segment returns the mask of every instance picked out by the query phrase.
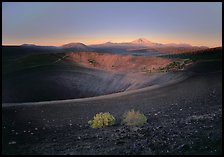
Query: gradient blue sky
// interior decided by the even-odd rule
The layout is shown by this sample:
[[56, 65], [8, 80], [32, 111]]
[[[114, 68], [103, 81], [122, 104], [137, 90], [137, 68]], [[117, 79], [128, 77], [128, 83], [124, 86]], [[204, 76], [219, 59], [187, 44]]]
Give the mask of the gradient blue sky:
[[26, 43], [30, 43], [42, 45], [60, 45], [71, 42], [82, 42], [85, 44], [92, 44], [101, 43], [109, 41], [114, 42], [120, 42], [131, 41], [141, 37], [145, 38], [153, 42], [168, 43], [188, 43], [194, 45], [201, 45], [213, 47], [222, 45], [222, 2], [209, 2], [205, 3], [199, 2], [152, 2], [125, 2], [121, 3], [117, 2], [83, 2], [85, 3], [77, 2], [70, 3], [54, 2], [3, 2], [2, 7], [3, 18], [2, 25], [2, 45], [14, 45]]

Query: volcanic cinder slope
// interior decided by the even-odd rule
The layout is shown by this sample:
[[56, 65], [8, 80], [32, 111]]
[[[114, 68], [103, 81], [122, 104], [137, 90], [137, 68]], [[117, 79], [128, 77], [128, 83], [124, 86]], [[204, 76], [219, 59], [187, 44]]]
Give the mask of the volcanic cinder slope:
[[172, 60], [163, 58], [155, 57], [138, 56], [132, 55], [125, 55], [109, 54], [105, 53], [87, 52], [81, 52], [79, 53], [66, 53], [66, 57], [67, 56], [72, 59], [75, 63], [78, 63], [86, 67], [90, 68], [94, 68], [118, 73], [121, 72], [129, 73], [130, 72], [141, 72], [144, 70], [148, 70], [155, 71], [160, 67], [164, 67], [168, 64], [172, 62]]
[[29, 102], [42, 101], [57, 100], [81, 98], [103, 95], [137, 89], [149, 86], [156, 84], [156, 80], [161, 81], [172, 77], [166, 77], [167, 73], [153, 73], [157, 72], [158, 68], [163, 67], [172, 62], [172, 60], [164, 58], [140, 56], [111, 54], [91, 52], [79, 52], [73, 53], [52, 54], [40, 54], [27, 56], [14, 60], [5, 60], [3, 66], [3, 102]]

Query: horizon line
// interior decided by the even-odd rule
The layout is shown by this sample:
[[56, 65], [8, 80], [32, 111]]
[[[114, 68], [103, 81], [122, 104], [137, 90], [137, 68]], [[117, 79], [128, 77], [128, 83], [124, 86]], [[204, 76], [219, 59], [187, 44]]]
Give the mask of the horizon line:
[[73, 42], [73, 41], [62, 44], [39, 44], [35, 42], [29, 43], [30, 42], [16, 43], [2, 43], [2, 46], [20, 46], [24, 44], [34, 45], [39, 46], [53, 46], [58, 47], [62, 46], [66, 44], [72, 43], [81, 43], [88, 46], [93, 45], [104, 44], [109, 42], [114, 44], [127, 43], [133, 42], [133, 41], [141, 39], [145, 39], [150, 42], [154, 43], [163, 44], [187, 44], [193, 46], [203, 47], [203, 46], [211, 48], [214, 47], [222, 47], [222, 45], [216, 46], [199, 45], [195, 45], [185, 42], [181, 43], [171, 42], [167, 43], [157, 42], [153, 42], [147, 39], [148, 38], [144, 38], [140, 37], [142, 38], [138, 38], [134, 40], [130, 41], [116, 42], [112, 42], [114, 41], [109, 40], [102, 42], [94, 43], [90, 43], [86, 44], [85, 42], [75, 41]]

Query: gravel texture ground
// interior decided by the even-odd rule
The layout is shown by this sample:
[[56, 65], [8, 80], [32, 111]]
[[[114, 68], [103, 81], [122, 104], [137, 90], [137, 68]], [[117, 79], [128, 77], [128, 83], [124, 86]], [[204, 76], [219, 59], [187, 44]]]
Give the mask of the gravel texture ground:
[[[184, 73], [190, 72], [194, 74], [187, 79], [177, 83], [151, 90], [148, 90], [110, 98], [93, 99], [84, 101], [64, 102], [53, 104], [31, 105], [2, 107], [2, 153], [5, 154], [98, 154], [119, 154], [123, 155], [128, 154], [193, 154], [222, 154], [222, 75], [221, 62], [217, 61], [210, 62], [201, 62]], [[107, 128], [95, 129], [90, 128], [87, 123], [97, 112], [109, 112], [114, 115], [117, 120], [116, 125]], [[145, 114], [148, 120], [146, 125], [139, 127], [129, 127], [121, 124], [121, 118], [124, 112], [130, 109], [135, 109]]]

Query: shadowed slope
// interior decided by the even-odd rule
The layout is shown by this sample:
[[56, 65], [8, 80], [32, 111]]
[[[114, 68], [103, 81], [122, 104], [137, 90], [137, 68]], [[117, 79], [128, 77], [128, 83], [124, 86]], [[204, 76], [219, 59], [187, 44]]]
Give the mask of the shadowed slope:
[[[149, 67], [158, 67], [158, 65], [164, 65], [168, 63], [169, 59], [158, 58], [158, 62], [155, 58], [145, 57], [139, 57], [128, 55], [117, 55], [103, 54], [91, 52], [91, 53], [84, 52], [82, 53], [54, 54], [45, 54], [33, 55], [16, 60], [4, 62], [3, 69], [3, 82], [2, 92], [3, 102], [29, 102], [38, 101], [57, 100], [81, 98], [90, 97], [126, 91], [141, 88], [155, 84], [154, 80], [158, 77], [164, 74], [157, 75], [149, 74], [147, 76], [141, 71], [144, 65], [146, 70]], [[97, 63], [95, 64], [95, 59]], [[135, 72], [137, 73], [130, 73]]]

